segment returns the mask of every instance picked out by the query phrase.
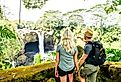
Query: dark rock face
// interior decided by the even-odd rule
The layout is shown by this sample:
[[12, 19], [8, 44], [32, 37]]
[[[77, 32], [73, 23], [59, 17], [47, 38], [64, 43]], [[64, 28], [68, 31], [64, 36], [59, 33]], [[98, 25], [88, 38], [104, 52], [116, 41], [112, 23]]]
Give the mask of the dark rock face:
[[[23, 54], [19, 56], [18, 57], [16, 60], [15, 67], [22, 66], [32, 65], [34, 60], [34, 56], [33, 56], [29, 53], [27, 53], [27, 55]], [[30, 56], [27, 56], [28, 54]]]
[[53, 51], [54, 49], [54, 40], [52, 35], [45, 35], [44, 40], [44, 52]]
[[34, 55], [39, 52], [39, 41], [34, 41], [36, 42], [30, 42], [26, 43], [24, 48], [25, 52], [25, 53], [30, 52], [34, 52], [30, 55]]
[[25, 51], [23, 55], [21, 55], [17, 58], [18, 60], [17, 59], [17, 64], [18, 66], [22, 65], [26, 66], [27, 65], [32, 65], [33, 64], [34, 56], [35, 54], [39, 52], [39, 41], [34, 41], [36, 42], [29, 42], [25, 44], [24, 51]]
[[22, 66], [32, 65], [33, 64], [34, 56], [35, 54], [39, 52], [39, 42], [37, 41], [33, 42], [30, 42], [26, 43], [24, 49], [23, 53], [19, 53], [18, 57], [16, 59], [16, 66], [19, 66], [24, 65]]

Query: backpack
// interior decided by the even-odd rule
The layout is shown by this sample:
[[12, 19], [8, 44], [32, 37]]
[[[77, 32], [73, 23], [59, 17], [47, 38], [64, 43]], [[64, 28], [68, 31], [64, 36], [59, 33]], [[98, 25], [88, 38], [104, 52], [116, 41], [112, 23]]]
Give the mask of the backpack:
[[90, 53], [89, 54], [88, 59], [87, 57], [86, 62], [88, 62], [88, 63], [96, 66], [104, 64], [104, 63], [106, 60], [106, 55], [104, 47], [103, 49], [103, 44], [99, 41], [93, 41], [86, 44], [91, 44], [92, 45], [92, 49]]

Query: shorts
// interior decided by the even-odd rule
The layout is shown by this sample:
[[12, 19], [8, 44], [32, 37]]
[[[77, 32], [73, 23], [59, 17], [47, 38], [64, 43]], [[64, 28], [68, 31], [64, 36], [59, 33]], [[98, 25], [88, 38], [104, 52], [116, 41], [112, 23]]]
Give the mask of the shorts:
[[64, 76], [70, 74], [74, 72], [74, 70], [75, 66], [72, 70], [68, 71], [63, 71], [58, 65], [58, 70], [59, 76]]
[[80, 75], [83, 77], [90, 76], [92, 74], [96, 72], [98, 72], [99, 68], [99, 66], [95, 66], [90, 64], [85, 64], [84, 66], [80, 68]]

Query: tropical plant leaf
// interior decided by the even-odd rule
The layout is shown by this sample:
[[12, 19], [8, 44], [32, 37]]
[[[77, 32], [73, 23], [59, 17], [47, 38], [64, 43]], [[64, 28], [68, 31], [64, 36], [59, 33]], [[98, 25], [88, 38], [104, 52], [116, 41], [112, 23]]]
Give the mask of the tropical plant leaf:
[[15, 39], [16, 38], [15, 33], [14, 33], [9, 29], [6, 27], [2, 27], [1, 25], [0, 30], [0, 34], [2, 38], [10, 39], [13, 38]]

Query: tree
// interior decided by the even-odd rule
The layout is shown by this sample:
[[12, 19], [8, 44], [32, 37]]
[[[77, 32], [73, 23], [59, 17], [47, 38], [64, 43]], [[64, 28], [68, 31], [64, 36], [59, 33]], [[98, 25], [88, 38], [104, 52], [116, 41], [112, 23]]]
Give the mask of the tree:
[[69, 24], [69, 28], [70, 27], [73, 29], [71, 30], [76, 29], [76, 27], [81, 27], [81, 26], [83, 23], [83, 17], [80, 15], [72, 15], [70, 16], [69, 16], [68, 20]]
[[119, 9], [118, 10], [118, 6], [121, 6], [121, 0], [107, 0], [107, 4], [106, 2], [105, 6], [106, 4], [105, 9], [106, 13], [108, 14], [115, 11], [118, 11], [119, 14], [121, 14], [121, 10], [120, 12], [121, 8]]
[[6, 62], [10, 63], [14, 60], [15, 56], [20, 49], [22, 49], [22, 46], [17, 36], [17, 34], [14, 27], [16, 27], [13, 25], [16, 25], [8, 21], [2, 20], [0, 22], [0, 64], [4, 61], [8, 61]]
[[4, 18], [3, 11], [1, 5], [0, 6], [0, 20]]
[[[121, 0], [118, 0], [118, 3], [121, 7]], [[121, 14], [121, 11], [118, 13]]]
[[59, 38], [60, 31], [63, 27], [63, 22], [62, 13], [60, 11], [56, 11], [51, 10], [47, 11], [46, 11], [42, 17], [39, 17], [41, 18], [37, 21], [36, 26], [36, 28], [41, 30], [42, 31], [47, 31], [45, 32], [54, 31], [52, 35], [54, 37], [54, 41], [58, 39], [56, 38]]
[[48, 0], [21, 0], [23, 1], [26, 8], [28, 9], [33, 8], [37, 8], [41, 9], [43, 6], [44, 5], [45, 5]]
[[[40, 20], [37, 21], [37, 25], [35, 26], [43, 28], [43, 30], [54, 30], [54, 29], [59, 29], [57, 28], [58, 26], [62, 26], [63, 23], [62, 15], [60, 11], [53, 11], [53, 10], [47, 11], [44, 13], [44, 15], [40, 18]], [[37, 25], [38, 25], [38, 26]]]

